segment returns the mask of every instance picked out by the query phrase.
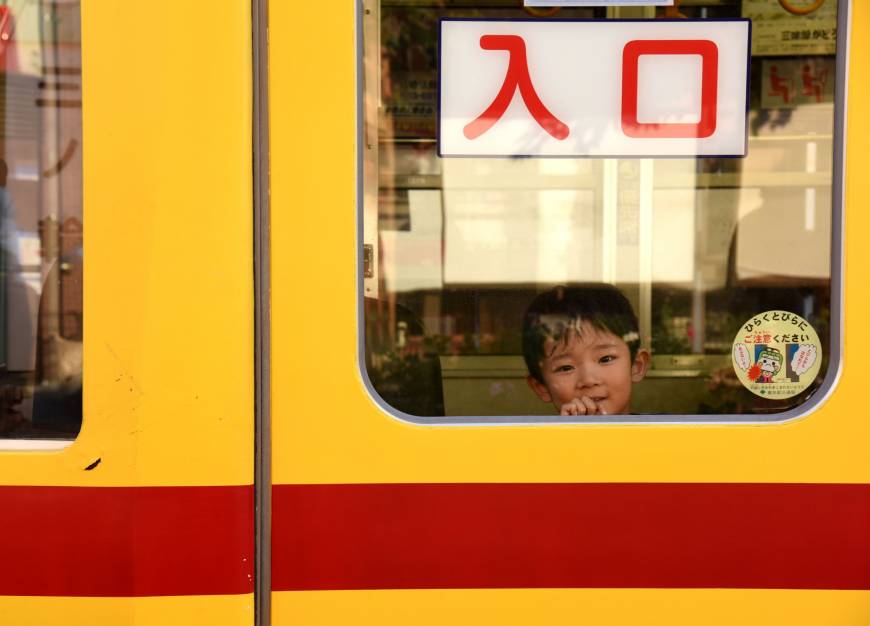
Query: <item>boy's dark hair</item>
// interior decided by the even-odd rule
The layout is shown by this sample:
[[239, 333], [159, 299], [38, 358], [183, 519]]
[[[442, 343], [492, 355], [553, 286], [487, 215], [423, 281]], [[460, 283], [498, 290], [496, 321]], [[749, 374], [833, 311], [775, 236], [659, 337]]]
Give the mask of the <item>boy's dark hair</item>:
[[617, 288], [606, 284], [586, 284], [573, 286], [559, 286], [540, 294], [531, 302], [524, 315], [522, 337], [523, 354], [529, 373], [537, 380], [543, 382], [539, 363], [546, 357], [544, 347], [548, 338], [558, 342], [569, 339], [571, 329], [576, 330], [580, 322], [588, 322], [594, 327], [620, 337], [627, 343], [633, 361], [640, 346], [637, 318], [628, 300]]

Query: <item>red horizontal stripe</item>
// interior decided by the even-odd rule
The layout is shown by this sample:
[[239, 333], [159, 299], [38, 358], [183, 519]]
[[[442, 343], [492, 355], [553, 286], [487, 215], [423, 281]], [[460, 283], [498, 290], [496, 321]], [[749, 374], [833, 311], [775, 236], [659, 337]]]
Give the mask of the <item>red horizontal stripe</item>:
[[68, 487], [0, 487], [0, 595], [77, 596], [149, 596], [247, 593], [253, 591], [253, 487], [82, 488]]
[[273, 490], [273, 589], [282, 590], [409, 588], [548, 588], [571, 587], [870, 589], [870, 485], [750, 484], [393, 484], [385, 485], [276, 485]]

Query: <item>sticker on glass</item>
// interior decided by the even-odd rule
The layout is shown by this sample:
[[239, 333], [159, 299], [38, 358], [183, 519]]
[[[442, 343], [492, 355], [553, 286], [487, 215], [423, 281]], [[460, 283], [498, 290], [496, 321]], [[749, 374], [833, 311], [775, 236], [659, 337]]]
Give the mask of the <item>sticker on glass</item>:
[[742, 326], [733, 343], [732, 360], [736, 375], [744, 386], [758, 396], [775, 399], [790, 398], [801, 393], [814, 381], [820, 370], [822, 357], [821, 343], [815, 329], [801, 316], [786, 311], [772, 310], [753, 316]]

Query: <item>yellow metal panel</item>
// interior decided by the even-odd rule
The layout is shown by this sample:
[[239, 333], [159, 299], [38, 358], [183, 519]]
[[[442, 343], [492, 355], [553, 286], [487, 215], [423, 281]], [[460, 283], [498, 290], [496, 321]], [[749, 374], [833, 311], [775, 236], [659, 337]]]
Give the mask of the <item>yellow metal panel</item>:
[[217, 596], [124, 598], [0, 597], [0, 623], [15, 626], [94, 626], [98, 624], [109, 626], [217, 626], [247, 624], [253, 623], [254, 603], [252, 594], [234, 596]]
[[862, 330], [870, 312], [870, 293], [862, 286], [870, 253], [862, 240], [870, 225], [865, 199], [870, 196], [868, 123], [858, 114], [870, 104], [870, 87], [860, 77], [870, 72], [870, 6], [855, 1], [851, 74], [847, 217], [850, 233], [846, 242], [846, 350], [842, 379], [828, 402], [808, 416], [788, 424], [757, 426], [612, 426], [423, 427], [402, 423], [376, 407], [363, 387], [354, 355], [357, 350], [355, 179], [355, 86], [354, 3], [331, 4], [328, 16], [317, 3], [270, 3], [270, 55], [272, 211], [273, 476], [276, 483], [627, 481], [758, 482], [870, 482], [866, 443], [870, 437], [870, 422], [865, 418], [866, 372], [859, 366], [870, 349], [870, 335]]
[[550, 626], [699, 626], [865, 626], [870, 620], [870, 592], [761, 590], [601, 589], [433, 590], [273, 593], [273, 623], [300, 626], [335, 626], [351, 624], [438, 626], [478, 626], [482, 625], [515, 626], [545, 625]]
[[[0, 453], [0, 475], [4, 484], [37, 485], [204, 485], [251, 484], [253, 468], [253, 327], [251, 125], [252, 121], [251, 4], [240, 0], [213, 3], [202, 0], [175, 3], [161, 11], [150, 3], [102, 1], [82, 2], [85, 254], [84, 303], [84, 427], [77, 441], [64, 452]], [[102, 461], [92, 472], [82, 470], [99, 457]]]

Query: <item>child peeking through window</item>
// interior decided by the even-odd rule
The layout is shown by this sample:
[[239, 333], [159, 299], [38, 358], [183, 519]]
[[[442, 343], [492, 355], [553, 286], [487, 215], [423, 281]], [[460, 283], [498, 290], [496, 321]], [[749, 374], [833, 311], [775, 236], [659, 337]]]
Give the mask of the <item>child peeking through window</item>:
[[650, 352], [641, 348], [637, 318], [629, 302], [619, 290], [610, 285], [596, 284], [554, 288], [537, 296], [528, 307], [523, 320], [523, 352], [528, 371], [527, 382], [541, 400], [552, 403], [562, 416], [629, 414], [632, 385], [643, 380], [650, 362]]

